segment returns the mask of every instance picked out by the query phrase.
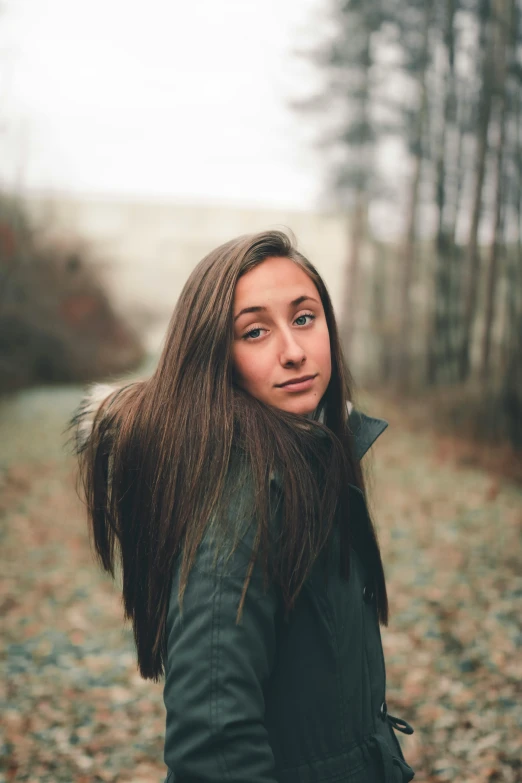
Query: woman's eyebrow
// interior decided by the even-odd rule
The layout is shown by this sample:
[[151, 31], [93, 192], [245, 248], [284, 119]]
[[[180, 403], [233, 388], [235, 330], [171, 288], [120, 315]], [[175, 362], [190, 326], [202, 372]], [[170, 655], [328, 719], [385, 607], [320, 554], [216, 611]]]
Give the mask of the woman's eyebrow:
[[[233, 318], [235, 322], [241, 315], [249, 313], [263, 312], [268, 309], [264, 306], [253, 306], [244, 308]], [[307, 300], [319, 303], [314, 297], [307, 295], [302, 295], [297, 298], [291, 301], [290, 304], [291, 307], [295, 307]]]

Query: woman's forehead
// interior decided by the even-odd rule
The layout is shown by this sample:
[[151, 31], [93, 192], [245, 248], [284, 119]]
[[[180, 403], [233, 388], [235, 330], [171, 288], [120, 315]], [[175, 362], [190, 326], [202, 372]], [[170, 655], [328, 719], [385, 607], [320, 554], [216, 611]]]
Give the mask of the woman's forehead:
[[289, 302], [301, 296], [306, 295], [319, 298], [315, 283], [299, 264], [288, 258], [269, 258], [240, 277], [236, 285], [234, 300], [235, 307], [263, 305], [287, 300]]

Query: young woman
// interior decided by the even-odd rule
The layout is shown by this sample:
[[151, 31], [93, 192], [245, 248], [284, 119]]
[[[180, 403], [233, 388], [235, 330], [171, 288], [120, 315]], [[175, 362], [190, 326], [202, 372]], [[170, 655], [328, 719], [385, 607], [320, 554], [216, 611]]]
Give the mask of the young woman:
[[121, 562], [125, 615], [132, 620], [141, 675], [156, 680], [165, 674], [166, 735], [164, 755], [170, 783], [308, 783], [323, 781], [361, 783], [404, 783], [414, 777], [392, 728], [411, 734], [411, 726], [388, 713], [385, 697], [385, 671], [379, 623], [388, 624], [388, 606], [385, 579], [377, 538], [366, 505], [361, 459], [388, 424], [353, 409], [351, 379], [344, 363], [330, 298], [320, 275], [283, 232], [272, 231], [237, 238], [212, 251], [192, 272], [175, 308], [159, 363], [152, 377], [118, 388], [98, 387], [77, 413], [78, 448], [93, 542], [103, 568], [112, 574]]

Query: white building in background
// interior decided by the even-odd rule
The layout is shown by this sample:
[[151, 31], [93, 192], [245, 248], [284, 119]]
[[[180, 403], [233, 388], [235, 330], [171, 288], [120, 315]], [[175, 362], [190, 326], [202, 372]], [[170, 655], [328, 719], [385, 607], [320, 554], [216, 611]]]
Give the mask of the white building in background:
[[117, 306], [124, 310], [132, 321], [146, 330], [147, 345], [152, 352], [158, 349], [177, 298], [190, 272], [206, 253], [220, 244], [240, 234], [269, 229], [290, 229], [296, 236], [299, 248], [317, 267], [326, 281], [336, 312], [340, 312], [344, 291], [344, 275], [347, 241], [347, 223], [344, 217], [305, 211], [266, 209], [243, 209], [221, 203], [213, 206], [164, 201], [117, 199], [108, 196], [36, 195], [28, 192], [26, 201], [35, 220], [53, 236], [74, 240], [77, 236], [93, 244], [93, 259], [102, 266]]

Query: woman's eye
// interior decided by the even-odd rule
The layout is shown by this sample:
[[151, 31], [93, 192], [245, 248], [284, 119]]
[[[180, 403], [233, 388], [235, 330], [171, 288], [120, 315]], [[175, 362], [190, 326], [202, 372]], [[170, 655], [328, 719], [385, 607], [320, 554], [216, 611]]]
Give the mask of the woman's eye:
[[[315, 319], [315, 315], [308, 313], [309, 314], [304, 314], [295, 319], [295, 323], [299, 326], [304, 326], [306, 325]], [[304, 319], [312, 319], [308, 322]]]
[[[242, 339], [246, 341], [256, 341], [263, 336], [263, 333], [269, 331], [265, 328], [261, 327], [257, 327], [250, 330], [242, 336]], [[299, 327], [303, 327], [309, 325], [317, 317], [311, 313], [306, 313], [297, 317], [293, 322]]]
[[258, 339], [263, 329], [259, 327], [254, 329], [253, 329], [248, 332], [244, 335], [243, 334], [243, 339], [247, 340], [250, 339]]

